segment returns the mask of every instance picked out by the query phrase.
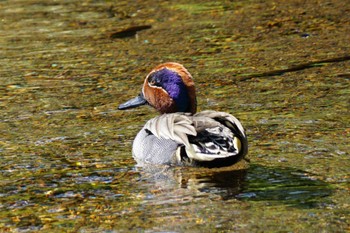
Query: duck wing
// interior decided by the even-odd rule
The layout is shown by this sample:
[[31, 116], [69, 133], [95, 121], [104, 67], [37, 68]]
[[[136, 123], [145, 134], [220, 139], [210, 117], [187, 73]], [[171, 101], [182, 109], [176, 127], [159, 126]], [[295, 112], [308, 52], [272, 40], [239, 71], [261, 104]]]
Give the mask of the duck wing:
[[145, 145], [147, 151], [144, 149], [135, 150], [134, 156], [140, 158], [147, 158], [148, 162], [159, 161], [156, 163], [208, 166], [227, 166], [232, 164], [243, 158], [247, 151], [247, 139], [243, 128], [240, 122], [234, 117], [228, 113], [212, 111], [205, 111], [193, 115], [186, 113], [178, 113], [164, 114], [148, 121], [135, 139], [134, 144], [134, 148], [140, 148], [140, 145]]
[[248, 153], [248, 144], [246, 135], [244, 129], [238, 119], [230, 114], [224, 112], [210, 111], [203, 111], [192, 116], [191, 119], [198, 135], [194, 136], [187, 136], [192, 147], [186, 147], [180, 155], [178, 155], [179, 159], [186, 160], [186, 156], [196, 164], [204, 166], [227, 166], [239, 161], [241, 159]]
[[156, 117], [150, 120], [145, 124], [144, 128], [148, 129], [152, 134], [159, 138], [170, 139], [175, 141], [180, 144], [184, 144], [186, 146], [190, 146], [188, 139], [188, 135], [196, 136], [197, 133], [192, 121], [188, 116], [190, 114], [175, 113], [170, 114], [164, 114], [158, 117]]

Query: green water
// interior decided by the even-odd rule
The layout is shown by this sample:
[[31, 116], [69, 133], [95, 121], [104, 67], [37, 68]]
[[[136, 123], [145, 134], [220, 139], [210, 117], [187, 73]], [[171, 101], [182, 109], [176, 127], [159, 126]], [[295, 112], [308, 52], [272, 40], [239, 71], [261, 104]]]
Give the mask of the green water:
[[[345, 1], [323, 1], [301, 2], [296, 0], [280, 3], [269, 1], [189, 1], [166, 2], [162, 1], [17, 1], [0, 1], [0, 232], [344, 232], [349, 231], [350, 197], [349, 193], [350, 77], [350, 5]], [[184, 64], [192, 74], [196, 83], [200, 110], [210, 109], [230, 112], [240, 119], [247, 131], [250, 148], [249, 155], [250, 163], [223, 169], [181, 168], [157, 167], [152, 173], [136, 167], [131, 155], [132, 140], [143, 124], [158, 113], [148, 107], [125, 111], [115, 110], [119, 104], [138, 94], [144, 77], [154, 66], [167, 61], [175, 61]], [[143, 29], [120, 38], [115, 36], [129, 28]]]

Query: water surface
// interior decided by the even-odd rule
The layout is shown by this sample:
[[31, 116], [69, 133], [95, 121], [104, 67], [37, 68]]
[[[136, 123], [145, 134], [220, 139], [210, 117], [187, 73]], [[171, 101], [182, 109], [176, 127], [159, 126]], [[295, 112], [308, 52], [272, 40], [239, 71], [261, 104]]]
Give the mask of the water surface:
[[[344, 232], [349, 230], [349, 103], [350, 5], [345, 1], [320, 1], [308, 2], [290, 1], [279, 4], [272, 1], [189, 1], [168, 2], [158, 1], [17, 1], [0, 1], [0, 110], [0, 230], [6, 232], [271, 232]], [[158, 113], [148, 107], [125, 111], [115, 110], [119, 104], [138, 94], [144, 77], [154, 66], [167, 61], [176, 61], [185, 65], [193, 75], [197, 86], [200, 110], [210, 109], [230, 112], [240, 119], [247, 130], [250, 145], [249, 162], [221, 169], [153, 167], [152, 171], [136, 167], [131, 155], [132, 140], [145, 121]]]

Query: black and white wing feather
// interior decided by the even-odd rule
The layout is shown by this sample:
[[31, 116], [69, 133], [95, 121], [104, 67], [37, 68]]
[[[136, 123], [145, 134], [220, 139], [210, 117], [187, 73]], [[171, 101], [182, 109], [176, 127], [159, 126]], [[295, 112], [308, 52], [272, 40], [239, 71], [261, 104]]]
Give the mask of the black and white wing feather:
[[[223, 112], [209, 111], [205, 111], [192, 115], [185, 113], [179, 113], [165, 114], [154, 118], [148, 121], [141, 132], [148, 132], [146, 136], [144, 135], [137, 137], [134, 142], [135, 148], [140, 143], [151, 142], [154, 144], [168, 142], [173, 141], [177, 147], [176, 152], [172, 149], [174, 153], [170, 162], [170, 156], [167, 156], [170, 163], [187, 163], [197, 165], [220, 161], [225, 166], [232, 164], [244, 157], [247, 152], [247, 140], [242, 126], [236, 118], [229, 114]], [[164, 150], [160, 150], [158, 154], [152, 149], [152, 155], [147, 155], [149, 160], [162, 161], [163, 164], [165, 159], [159, 159], [164, 157]], [[144, 151], [134, 150], [135, 157], [142, 158]]]

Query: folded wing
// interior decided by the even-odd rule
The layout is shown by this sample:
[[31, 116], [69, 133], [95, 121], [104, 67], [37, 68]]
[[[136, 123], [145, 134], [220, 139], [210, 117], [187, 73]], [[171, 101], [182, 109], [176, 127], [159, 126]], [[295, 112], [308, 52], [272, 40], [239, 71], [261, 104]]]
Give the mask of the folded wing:
[[228, 165], [236, 162], [242, 158], [247, 154], [247, 139], [243, 128], [241, 124], [235, 117], [228, 113], [212, 111], [204, 111], [193, 115], [182, 113], [165, 114], [150, 120], [146, 123], [145, 128], [156, 137], [175, 141], [179, 146], [176, 155], [177, 162], [181, 163], [184, 161], [197, 164], [215, 162], [225, 163], [228, 158]]

